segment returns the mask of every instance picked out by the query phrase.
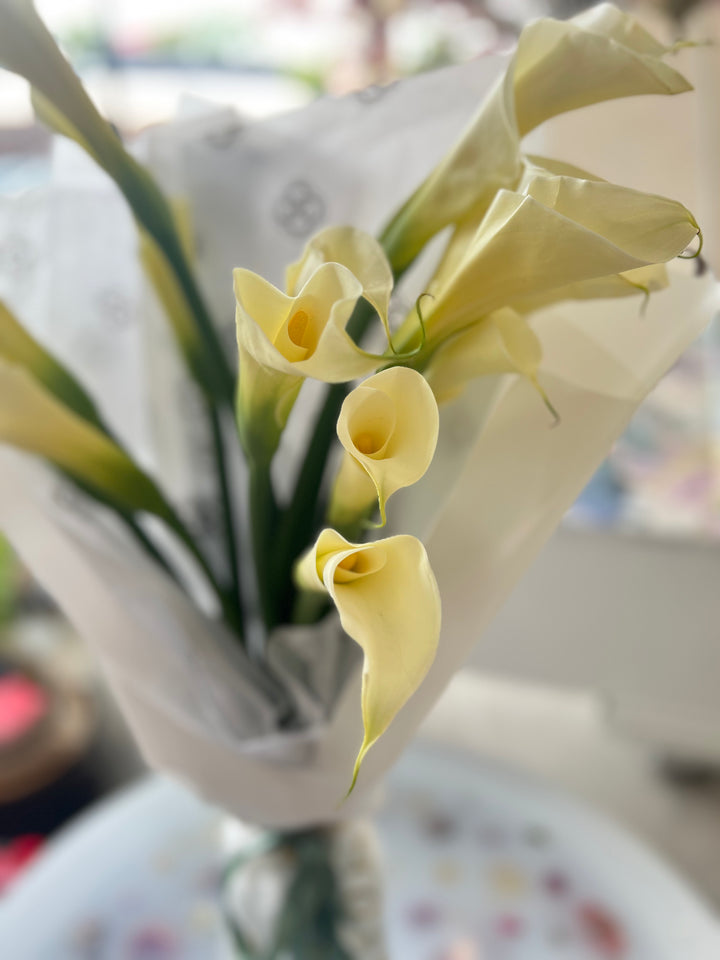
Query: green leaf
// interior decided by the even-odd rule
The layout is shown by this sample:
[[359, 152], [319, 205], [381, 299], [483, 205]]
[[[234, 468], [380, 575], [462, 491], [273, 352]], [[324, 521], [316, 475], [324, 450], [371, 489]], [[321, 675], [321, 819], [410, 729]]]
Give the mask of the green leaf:
[[104, 431], [104, 425], [91, 398], [71, 373], [61, 364], [37, 341], [31, 336], [10, 311], [5, 304], [0, 301], [0, 358], [24, 368], [51, 393], [67, 407], [80, 417]]
[[0, 9], [0, 65], [25, 78], [31, 85], [34, 105], [39, 117], [58, 133], [73, 139], [84, 148], [115, 182], [125, 197], [142, 229], [153, 239], [165, 256], [174, 274], [196, 328], [196, 336], [179, 340], [180, 347], [192, 372], [208, 396], [232, 406], [234, 395], [234, 378], [186, 258], [169, 203], [148, 171], [128, 153], [112, 127], [99, 113], [29, 0], [5, 0]]
[[101, 431], [64, 405], [23, 367], [0, 359], [0, 441], [40, 456], [71, 476], [103, 502], [121, 510], [150, 512], [174, 524], [169, 507], [153, 481], [137, 467], [126, 453]]

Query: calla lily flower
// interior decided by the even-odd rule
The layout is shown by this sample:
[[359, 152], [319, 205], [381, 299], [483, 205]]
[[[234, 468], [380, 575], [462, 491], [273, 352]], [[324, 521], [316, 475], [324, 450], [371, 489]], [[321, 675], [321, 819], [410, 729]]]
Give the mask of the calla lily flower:
[[434, 659], [440, 632], [441, 603], [437, 585], [423, 544], [413, 536], [401, 535], [365, 544], [350, 543], [332, 529], [325, 529], [297, 567], [296, 579], [301, 586], [310, 590], [327, 591], [337, 608], [343, 629], [363, 649], [364, 661], [361, 704], [364, 728], [364, 738], [355, 763], [350, 791], [354, 788], [362, 761], [370, 748], [387, 729], [395, 716], [420, 685]]
[[63, 405], [53, 394], [21, 367], [0, 358], [0, 441], [42, 457], [70, 475], [82, 485], [89, 487], [102, 499], [121, 510], [145, 511], [169, 520], [167, 506], [155, 485], [114, 442], [77, 414]]
[[468, 381], [483, 376], [511, 373], [523, 375], [535, 385], [545, 397], [537, 378], [542, 355], [541, 343], [525, 318], [510, 308], [502, 308], [466, 330], [449, 339], [434, 355], [426, 371], [425, 375], [438, 403], [446, 403], [456, 398], [463, 390]]
[[190, 270], [170, 204], [146, 169], [127, 152], [113, 128], [99, 113], [36, 11], [31, 0], [5, 0], [0, 7], [0, 65], [26, 79], [31, 84], [33, 104], [38, 117], [56, 132], [76, 141], [116, 183], [128, 202], [139, 225], [162, 253], [174, 275], [175, 295], [185, 298], [184, 310], [192, 319], [194, 334], [178, 341], [193, 374], [207, 395], [226, 402], [232, 399], [233, 377]]
[[375, 308], [387, 332], [388, 330], [388, 312], [393, 283], [392, 269], [382, 246], [372, 235], [351, 226], [339, 226], [323, 229], [309, 241], [300, 259], [286, 269], [286, 286], [289, 295], [297, 295], [312, 275], [322, 264], [335, 262], [343, 265], [351, 271], [362, 285], [364, 298]]
[[99, 415], [91, 398], [71, 373], [63, 366], [36, 340], [27, 331], [4, 304], [0, 301], [0, 359], [24, 368], [41, 384], [70, 410], [99, 428], [104, 429]]
[[[423, 313], [427, 336], [424, 349], [429, 353], [443, 340], [503, 306], [522, 307], [523, 303], [584, 282], [609, 278], [675, 258], [700, 232], [692, 214], [681, 203], [600, 181], [579, 180], [569, 177], [537, 177], [530, 180], [523, 193], [500, 190], [474, 235], [461, 250], [451, 249], [430, 285], [430, 309]], [[397, 336], [403, 348], [417, 343], [418, 318], [412, 313]]]
[[347, 396], [342, 406], [337, 426], [338, 436], [346, 452], [335, 483], [329, 509], [328, 520], [330, 524], [343, 529], [365, 517], [376, 500], [379, 506], [382, 526], [386, 521], [385, 505], [390, 496], [398, 490], [416, 483], [426, 472], [432, 460], [438, 440], [439, 418], [435, 397], [424, 377], [413, 369], [393, 366], [367, 379]]
[[384, 233], [383, 242], [396, 272], [403, 272], [432, 236], [448, 225], [458, 226], [468, 217], [478, 222], [498, 189], [517, 189], [524, 168], [519, 144], [525, 135], [553, 116], [606, 100], [643, 94], [678, 94], [692, 89], [687, 80], [662, 60], [673, 49], [661, 45], [633, 19], [610, 4], [602, 4], [568, 21], [544, 19], [525, 27], [506, 72], [456, 145], [398, 212]]
[[[363, 351], [345, 329], [359, 299], [363, 296], [377, 309], [386, 326], [392, 276], [385, 257], [375, 240], [352, 227], [324, 231], [308, 245], [302, 259], [288, 269], [288, 295], [250, 270], [239, 268], [234, 271], [237, 334], [240, 362], [240, 380], [238, 398], [238, 423], [247, 449], [264, 449], [266, 455], [274, 450], [303, 380], [308, 377], [331, 383], [347, 382], [370, 374], [385, 357]], [[332, 255], [346, 257], [348, 264], [324, 259]]]

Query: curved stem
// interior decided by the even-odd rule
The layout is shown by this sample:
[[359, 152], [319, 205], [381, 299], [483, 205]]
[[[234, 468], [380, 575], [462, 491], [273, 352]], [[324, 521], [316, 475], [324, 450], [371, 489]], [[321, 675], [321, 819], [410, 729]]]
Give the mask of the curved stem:
[[168, 504], [165, 520], [168, 525], [188, 550], [201, 568], [220, 604], [224, 619], [242, 641], [243, 638], [243, 624], [239, 609], [233, 602], [231, 598], [218, 582], [212, 568], [182, 520], [173, 508]]
[[[270, 470], [270, 460], [261, 460], [249, 458], [250, 508], [250, 517], [253, 554], [260, 609], [266, 630], [271, 630], [280, 620], [280, 608], [277, 597], [279, 586], [284, 582], [277, 576], [278, 570], [275, 562], [278, 519], [278, 509], [274, 494]], [[264, 650], [255, 651], [260, 658], [264, 654]]]
[[238, 617], [242, 620], [242, 603], [240, 591], [240, 570], [236, 538], [235, 515], [230, 487], [225, 445], [219, 414], [212, 404], [208, 404], [208, 409], [217, 473], [217, 480], [220, 497], [223, 520], [223, 528], [230, 581], [229, 594], [238, 612]]

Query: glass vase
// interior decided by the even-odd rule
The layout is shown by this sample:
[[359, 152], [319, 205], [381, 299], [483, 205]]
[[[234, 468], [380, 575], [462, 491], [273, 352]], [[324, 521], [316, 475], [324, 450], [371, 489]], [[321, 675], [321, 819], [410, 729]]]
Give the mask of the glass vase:
[[380, 852], [375, 827], [368, 820], [350, 820], [322, 827], [292, 832], [250, 830], [236, 821], [228, 821], [224, 827], [224, 847], [227, 857], [222, 890], [223, 909], [229, 934], [238, 960], [387, 960], [384, 940]]

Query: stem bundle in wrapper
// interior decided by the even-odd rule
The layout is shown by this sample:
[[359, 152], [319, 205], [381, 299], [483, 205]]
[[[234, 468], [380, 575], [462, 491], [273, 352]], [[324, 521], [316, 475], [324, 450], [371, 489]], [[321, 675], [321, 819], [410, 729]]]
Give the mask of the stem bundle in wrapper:
[[[96, 110], [30, 5], [19, 0], [0, 3], [0, 63], [30, 80], [39, 116], [76, 143], [115, 181], [138, 227], [138, 258], [155, 293], [145, 313], [164, 311], [177, 353], [147, 357], [147, 390], [162, 428], [158, 440], [142, 448], [120, 417], [107, 417], [112, 397], [91, 393], [50, 347], [53, 337], [36, 337], [37, 319], [5, 307], [0, 314], [0, 439], [25, 453], [2, 452], [0, 524], [101, 655], [136, 734], [150, 761], [179, 774], [241, 818], [281, 828], [320, 825], [365, 809], [369, 795], [646, 394], [708, 321], [717, 296], [712, 278], [665, 266], [698, 249], [699, 225], [683, 204], [604, 181], [561, 160], [526, 154], [522, 138], [553, 116], [613, 98], [687, 92], [691, 86], [669, 63], [672, 52], [616, 7], [604, 4], [566, 22], [544, 19], [525, 28], [512, 58], [482, 61], [395, 85], [370, 104], [357, 98], [321, 101], [304, 111], [243, 129], [225, 113], [179, 123], [151, 133], [149, 156], [160, 170], [176, 157], [170, 181], [184, 195], [168, 197]], [[186, 491], [201, 490], [215, 519], [210, 536], [199, 536], [186, 497], [171, 494], [184, 470]], [[234, 294], [238, 372], [219, 329]], [[187, 433], [187, 396], [197, 396], [201, 439]], [[57, 499], [56, 475], [75, 492], [71, 511]], [[124, 382], [148, 427], [141, 383]], [[176, 212], [181, 207], [200, 243], [195, 254]], [[186, 455], [166, 458], [173, 436]]]

